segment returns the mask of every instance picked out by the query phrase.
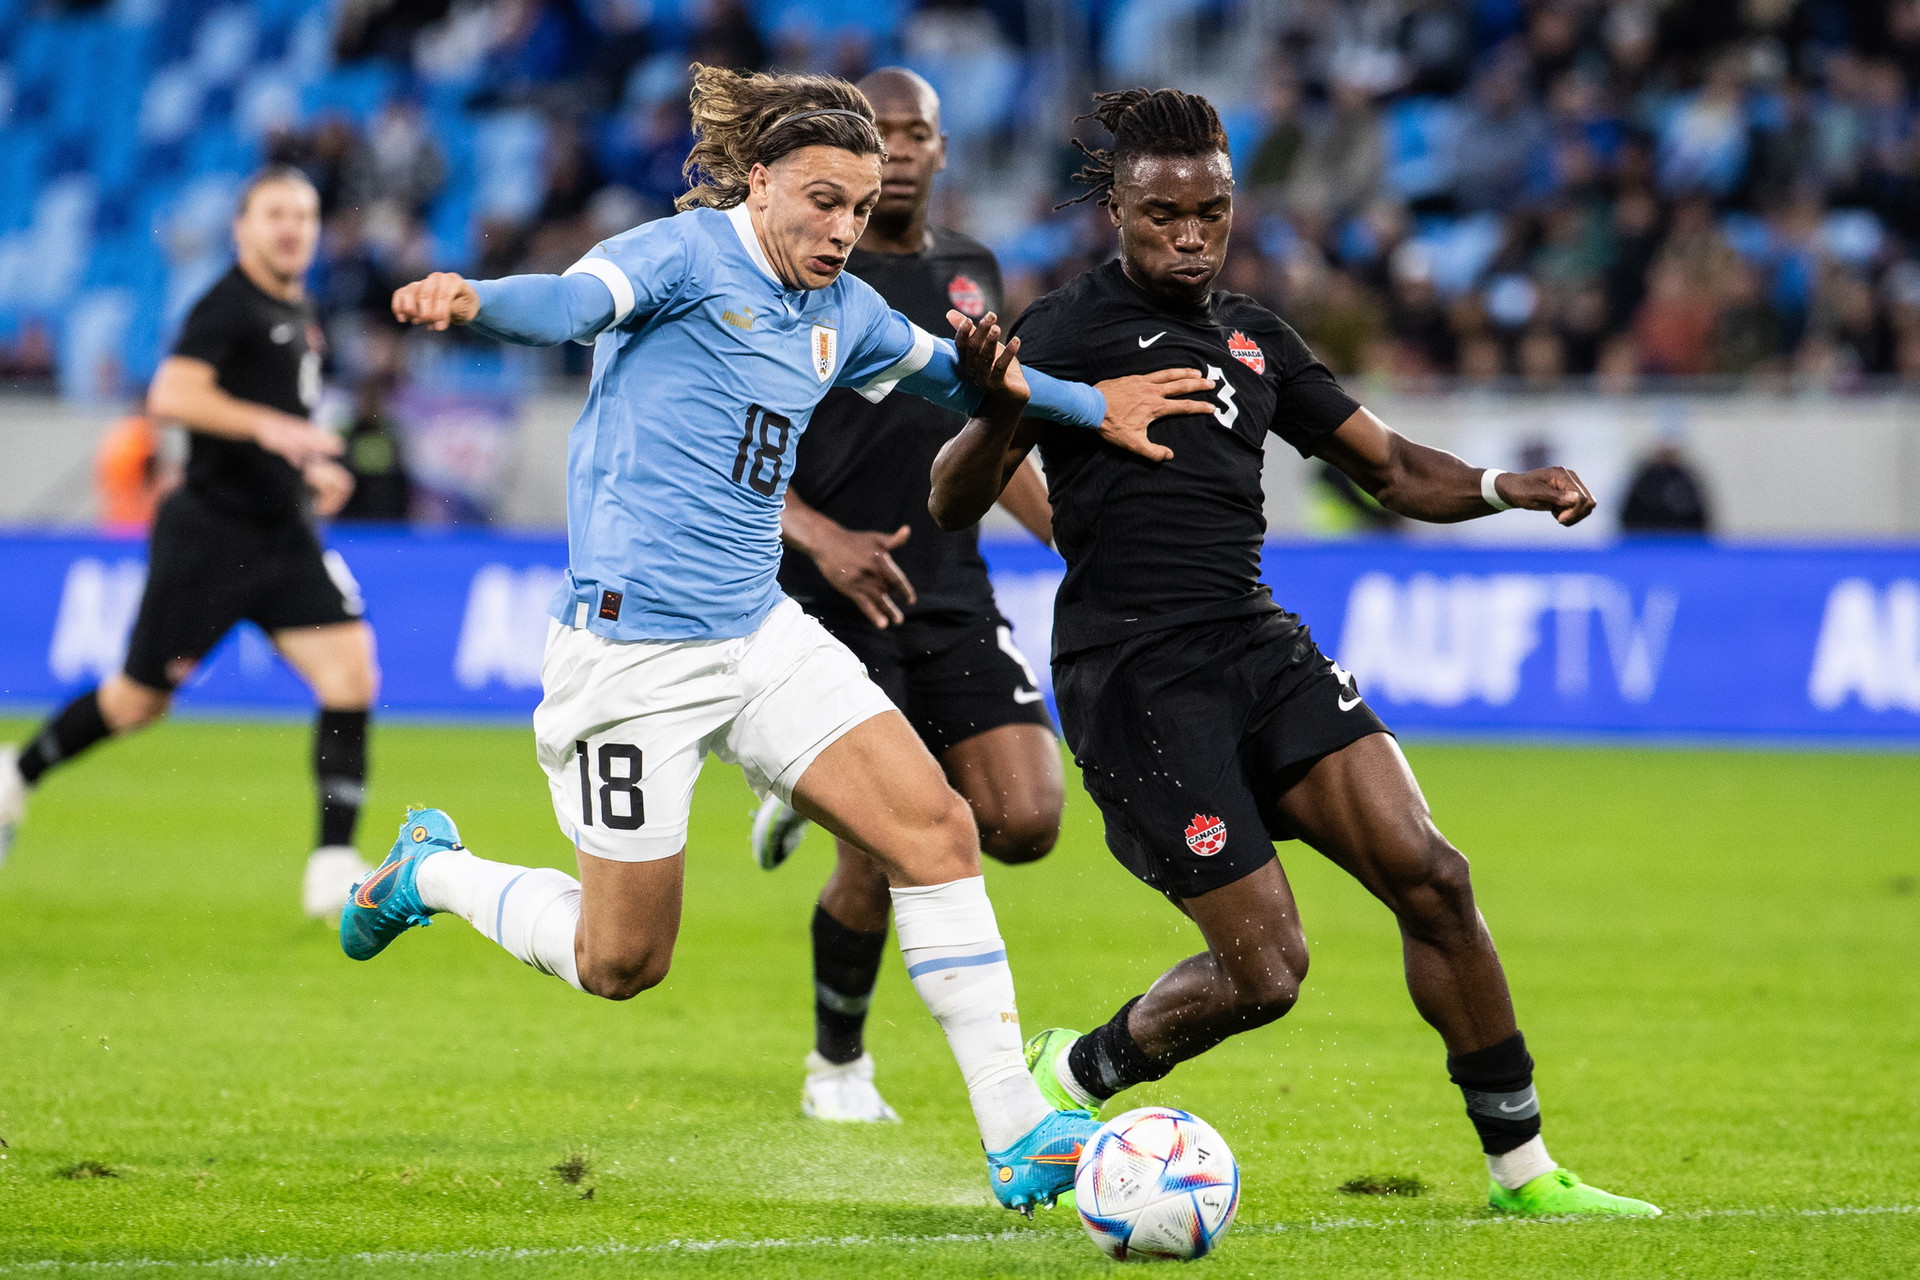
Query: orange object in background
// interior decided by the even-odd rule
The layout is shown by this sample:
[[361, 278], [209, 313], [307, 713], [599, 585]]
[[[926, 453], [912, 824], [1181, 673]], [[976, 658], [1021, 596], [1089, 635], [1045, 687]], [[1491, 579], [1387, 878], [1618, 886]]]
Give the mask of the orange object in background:
[[172, 487], [171, 468], [163, 466], [160, 433], [152, 418], [136, 413], [116, 421], [102, 439], [96, 451], [94, 471], [101, 523], [109, 533], [142, 533], [150, 526], [159, 502]]

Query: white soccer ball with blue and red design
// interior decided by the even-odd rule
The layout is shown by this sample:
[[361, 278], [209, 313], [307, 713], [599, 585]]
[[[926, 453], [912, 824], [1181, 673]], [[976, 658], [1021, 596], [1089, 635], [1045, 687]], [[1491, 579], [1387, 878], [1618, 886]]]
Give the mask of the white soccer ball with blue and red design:
[[1209, 1124], [1188, 1112], [1168, 1107], [1147, 1107], [1126, 1112], [1103, 1125], [1088, 1142], [1077, 1165], [1074, 1191], [1081, 1222], [1098, 1247], [1114, 1260], [1192, 1260], [1208, 1254], [1229, 1229], [1237, 1209], [1240, 1171], [1227, 1145]]

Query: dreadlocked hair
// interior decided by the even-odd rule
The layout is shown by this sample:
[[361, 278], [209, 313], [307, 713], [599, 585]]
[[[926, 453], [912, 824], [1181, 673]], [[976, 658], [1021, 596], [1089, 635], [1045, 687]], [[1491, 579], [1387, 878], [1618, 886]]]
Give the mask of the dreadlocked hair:
[[1173, 89], [1150, 90], [1138, 88], [1094, 94], [1095, 109], [1075, 121], [1093, 119], [1105, 127], [1114, 141], [1110, 149], [1091, 148], [1077, 138], [1072, 140], [1087, 162], [1072, 178], [1090, 189], [1055, 208], [1062, 208], [1096, 198], [1100, 204], [1111, 205], [1116, 173], [1123, 162], [1137, 155], [1176, 156], [1204, 155], [1228, 150], [1228, 139], [1215, 109], [1206, 98]]
[[750, 73], [697, 64], [692, 64], [691, 117], [696, 141], [682, 169], [692, 188], [675, 202], [680, 211], [703, 205], [721, 210], [739, 205], [747, 197], [749, 176], [755, 164], [770, 165], [792, 152], [808, 146], [831, 146], [862, 156], [885, 156], [885, 147], [866, 96], [850, 82], [824, 75]]

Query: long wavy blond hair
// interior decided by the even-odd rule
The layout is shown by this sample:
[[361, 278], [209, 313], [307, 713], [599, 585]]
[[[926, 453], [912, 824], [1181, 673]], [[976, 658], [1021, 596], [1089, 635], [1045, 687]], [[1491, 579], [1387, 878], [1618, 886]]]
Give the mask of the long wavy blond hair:
[[799, 148], [822, 144], [862, 155], [885, 156], [885, 147], [866, 96], [853, 84], [831, 76], [802, 74], [781, 75], [735, 71], [692, 64], [691, 115], [696, 141], [682, 169], [693, 189], [678, 198], [676, 208], [683, 210], [702, 205], [722, 210], [742, 203], [748, 192], [748, 177], [755, 164], [770, 165]]

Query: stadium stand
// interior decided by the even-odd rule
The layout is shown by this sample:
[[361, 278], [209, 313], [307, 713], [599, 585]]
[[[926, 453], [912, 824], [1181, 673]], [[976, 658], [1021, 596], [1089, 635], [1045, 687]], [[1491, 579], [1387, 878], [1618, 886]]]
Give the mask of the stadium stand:
[[[320, 185], [330, 222], [314, 288], [327, 314], [336, 377], [391, 376], [403, 356], [382, 315], [391, 283], [431, 267], [487, 273], [557, 269], [602, 236], [669, 209], [686, 146], [685, 67], [690, 60], [859, 72], [884, 61], [916, 65], [944, 90], [955, 155], [942, 215], [983, 234], [1005, 257], [1014, 301], [1029, 299], [1111, 251], [1103, 213], [1051, 207], [1073, 195], [1066, 125], [1087, 86], [1164, 79], [1234, 56], [1257, 74], [1199, 79], [1222, 101], [1243, 182], [1243, 223], [1227, 283], [1277, 305], [1340, 373], [1413, 389], [1455, 380], [1541, 386], [1575, 376], [1618, 391], [1654, 378], [1795, 379], [1841, 390], [1886, 378], [1920, 383], [1920, 138], [1912, 93], [1920, 62], [1920, 0], [1670, 0], [991, 0], [837, 0], [339, 0], [112, 0], [108, 3], [0, 1], [0, 378], [56, 384], [69, 399], [116, 400], [140, 388], [185, 305], [223, 266], [230, 204], [241, 176], [268, 157], [300, 164]], [[456, 373], [444, 357], [415, 378]]]

